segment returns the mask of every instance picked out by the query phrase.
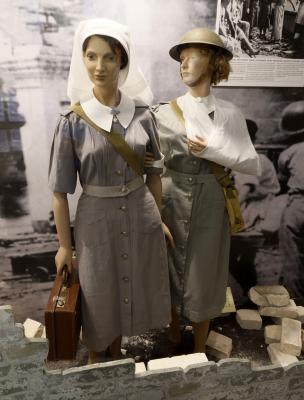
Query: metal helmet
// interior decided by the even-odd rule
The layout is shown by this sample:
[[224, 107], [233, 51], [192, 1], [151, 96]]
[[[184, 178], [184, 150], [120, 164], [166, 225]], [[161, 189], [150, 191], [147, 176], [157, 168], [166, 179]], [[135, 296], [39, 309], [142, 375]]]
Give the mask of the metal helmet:
[[287, 136], [291, 136], [299, 134], [304, 134], [304, 101], [302, 100], [300, 101], [293, 102], [286, 107], [285, 107], [282, 113], [282, 117], [280, 125], [280, 130]]
[[200, 44], [205, 44], [216, 47], [222, 49], [225, 54], [232, 60], [233, 55], [225, 46], [220, 36], [211, 30], [207, 28], [196, 28], [187, 32], [181, 39], [180, 43], [172, 47], [169, 51], [170, 56], [176, 61], [180, 61], [179, 55], [180, 51], [180, 47], [183, 45]]

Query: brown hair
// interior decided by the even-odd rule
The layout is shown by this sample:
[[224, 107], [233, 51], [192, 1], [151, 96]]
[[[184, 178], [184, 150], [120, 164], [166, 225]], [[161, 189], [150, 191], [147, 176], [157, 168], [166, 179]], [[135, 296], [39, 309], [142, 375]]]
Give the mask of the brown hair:
[[207, 50], [211, 54], [209, 66], [211, 73], [211, 84], [215, 85], [222, 81], [228, 79], [231, 68], [229, 61], [230, 61], [231, 57], [227, 54], [219, 47], [207, 44], [194, 43], [192, 44], [186, 44], [178, 46], [178, 53], [180, 54], [183, 49], [188, 48], [196, 48], [202, 50]]
[[104, 35], [94, 35], [87, 37], [83, 43], [82, 48], [84, 54], [88, 46], [89, 42], [90, 39], [95, 36], [100, 38], [107, 42], [113, 53], [117, 53], [116, 52], [118, 48], [121, 52], [121, 65], [120, 69], [122, 69], [126, 67], [128, 63], [128, 56], [124, 48], [119, 41], [114, 38]]

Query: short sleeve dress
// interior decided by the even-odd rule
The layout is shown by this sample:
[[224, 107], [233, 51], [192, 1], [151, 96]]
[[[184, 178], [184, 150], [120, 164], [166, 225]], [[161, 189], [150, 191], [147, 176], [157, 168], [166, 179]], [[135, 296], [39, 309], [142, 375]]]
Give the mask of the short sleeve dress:
[[[154, 199], [147, 186], [143, 186], [123, 197], [104, 198], [89, 196], [83, 192], [78, 202], [75, 220], [75, 241], [77, 257], [79, 262], [79, 274], [82, 294], [83, 339], [90, 350], [99, 351], [103, 350], [119, 335], [132, 335], [142, 333], [149, 329], [165, 326], [170, 320], [170, 311], [171, 307], [166, 248], [160, 214]], [[113, 148], [106, 138], [82, 120], [73, 111], [61, 115], [55, 132], [51, 153], [49, 173], [49, 186], [53, 192], [74, 193], [78, 174], [81, 185], [113, 186], [122, 185], [136, 178], [136, 174]], [[152, 149], [156, 160], [161, 158], [157, 131], [153, 117], [146, 107], [136, 107], [134, 117], [126, 129], [116, 120], [112, 127], [117, 133], [121, 134], [142, 160], [144, 160], [146, 148]], [[160, 174], [162, 169], [150, 167], [145, 170], [145, 174]]]

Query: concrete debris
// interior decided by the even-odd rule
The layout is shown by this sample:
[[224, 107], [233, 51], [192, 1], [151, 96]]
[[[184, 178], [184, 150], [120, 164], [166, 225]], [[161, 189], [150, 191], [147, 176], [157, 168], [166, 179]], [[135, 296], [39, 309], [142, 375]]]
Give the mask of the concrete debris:
[[269, 325], [267, 326], [266, 326], [264, 331], [265, 343], [268, 344], [275, 343], [279, 343], [281, 339], [281, 337], [282, 327], [279, 325]]
[[229, 358], [231, 354], [232, 348], [232, 339], [228, 337], [211, 330], [209, 333], [206, 343], [206, 352], [214, 356], [218, 359]]
[[279, 307], [288, 306], [290, 299], [289, 293], [284, 286], [278, 285], [271, 285], [267, 286], [255, 286], [250, 289], [248, 293], [250, 300], [254, 303], [259, 306], [275, 306]]
[[208, 362], [208, 360], [205, 353], [193, 353], [195, 354], [184, 355], [158, 359], [150, 360], [148, 363], [147, 370], [150, 371], [161, 370], [171, 368], [180, 368], [185, 369], [190, 366], [194, 364], [199, 364], [203, 363]]
[[236, 313], [236, 320], [241, 327], [241, 328], [245, 329], [260, 330], [262, 327], [262, 319], [258, 311], [250, 309], [238, 309]]
[[281, 351], [288, 354], [296, 356], [300, 356], [302, 347], [301, 328], [301, 323], [300, 321], [288, 318], [283, 318], [282, 321], [281, 345]]
[[293, 363], [298, 362], [298, 360], [296, 356], [290, 355], [282, 352], [280, 347], [280, 343], [271, 343], [267, 348], [268, 353], [272, 363], [277, 364], [283, 367], [285, 367]]
[[259, 308], [259, 311], [260, 315], [265, 316], [275, 317], [284, 318], [284, 317], [289, 318], [297, 318], [298, 316], [297, 306], [295, 304], [293, 300], [290, 300], [288, 306], [281, 307], [267, 306], [263, 306]]
[[43, 325], [39, 322], [29, 318], [27, 318], [23, 324], [24, 328], [25, 337], [30, 338], [41, 337], [43, 333]]

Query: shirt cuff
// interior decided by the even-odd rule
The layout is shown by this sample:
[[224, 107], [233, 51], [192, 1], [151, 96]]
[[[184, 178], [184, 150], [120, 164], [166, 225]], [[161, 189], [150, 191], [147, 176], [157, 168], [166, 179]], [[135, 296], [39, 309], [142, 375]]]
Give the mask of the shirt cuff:
[[146, 165], [145, 166], [145, 167], [150, 168], [150, 167], [155, 168], [163, 168], [164, 166], [164, 160], [165, 158], [164, 154], [161, 153], [161, 159], [157, 160], [156, 160], [152, 163], [150, 163]]

